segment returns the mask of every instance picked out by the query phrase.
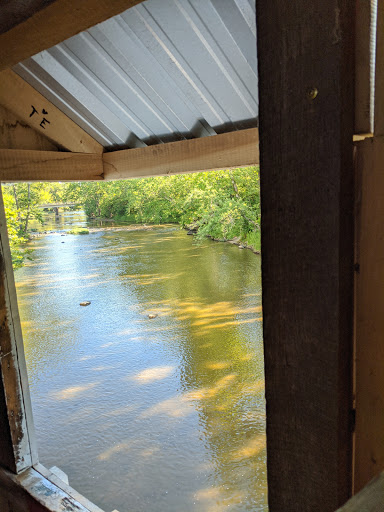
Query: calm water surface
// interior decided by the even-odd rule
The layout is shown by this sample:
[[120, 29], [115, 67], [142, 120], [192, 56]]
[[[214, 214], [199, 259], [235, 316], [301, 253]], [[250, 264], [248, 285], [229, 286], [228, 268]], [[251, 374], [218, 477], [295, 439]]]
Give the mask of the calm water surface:
[[[57, 465], [68, 474], [71, 485], [108, 512], [116, 508], [121, 512], [177, 512], [266, 511], [265, 423], [261, 307], [260, 257], [231, 245], [207, 241], [201, 246], [194, 245], [193, 238], [177, 228], [166, 226], [147, 231], [98, 231], [84, 236], [48, 234], [32, 242], [34, 260], [15, 272], [35, 421], [41, 462], [48, 467]], [[44, 229], [62, 229], [86, 224], [84, 214], [76, 212], [48, 218]], [[87, 308], [79, 305], [84, 299], [92, 302]], [[158, 316], [149, 320], [149, 314]]]

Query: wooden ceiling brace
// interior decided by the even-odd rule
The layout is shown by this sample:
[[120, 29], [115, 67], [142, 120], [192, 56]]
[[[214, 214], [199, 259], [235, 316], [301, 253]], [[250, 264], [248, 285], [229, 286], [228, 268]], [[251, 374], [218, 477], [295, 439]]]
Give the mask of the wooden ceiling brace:
[[30, 126], [38, 132], [48, 138], [54, 143], [69, 151], [91, 153], [103, 153], [103, 147], [66, 115], [13, 71], [9, 70], [5, 70], [0, 73], [0, 104], [15, 114], [19, 120]]
[[91, 181], [103, 179], [103, 166], [102, 155], [98, 154], [44, 151], [0, 149], [0, 182], [35, 181]]
[[140, 3], [143, 0], [84, 0], [77, 2], [70, 0], [55, 0], [45, 8], [37, 11], [26, 20], [18, 24], [6, 32], [0, 35], [0, 46], [1, 50], [0, 61], [0, 70], [8, 68], [79, 33], [120, 13]]

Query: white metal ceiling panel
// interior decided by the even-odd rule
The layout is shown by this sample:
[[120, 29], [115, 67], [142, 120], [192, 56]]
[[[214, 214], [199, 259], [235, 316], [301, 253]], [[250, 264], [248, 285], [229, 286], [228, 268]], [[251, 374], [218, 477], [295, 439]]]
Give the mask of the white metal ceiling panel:
[[210, 135], [257, 125], [258, 107], [255, 8], [255, 0], [147, 0], [139, 5], [15, 66], [15, 71], [109, 150], [118, 147], [139, 147], [145, 145]]

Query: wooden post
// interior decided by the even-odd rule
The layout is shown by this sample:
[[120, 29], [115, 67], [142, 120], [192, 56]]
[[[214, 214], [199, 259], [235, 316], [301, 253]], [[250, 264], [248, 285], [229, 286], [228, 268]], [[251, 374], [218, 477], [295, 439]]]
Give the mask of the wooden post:
[[356, 169], [358, 190], [357, 199], [356, 250], [356, 303], [356, 417], [354, 491], [358, 493], [375, 475], [384, 470], [384, 265], [384, 136], [359, 141], [356, 145]]
[[357, 218], [356, 229], [356, 263], [359, 270], [356, 274], [355, 299], [356, 308], [355, 333], [356, 359], [356, 422], [354, 468], [354, 492], [361, 490], [373, 476], [384, 469], [384, 342], [383, 334], [384, 324], [384, 293], [383, 289], [384, 271], [384, 174], [383, 170], [384, 160], [384, 0], [377, 0], [377, 25], [374, 116], [374, 138], [356, 143], [357, 206], [356, 213]]
[[2, 195], [0, 189], [0, 377], [0, 465], [18, 473], [38, 462], [27, 377], [21, 328], [18, 310], [16, 293]]
[[332, 512], [349, 498], [351, 491], [351, 463], [353, 280], [353, 155], [352, 143], [354, 120], [354, 1], [325, 0], [321, 2], [257, 0], [257, 16], [260, 105], [260, 158], [261, 180], [263, 303], [267, 423], [267, 459], [270, 512]]

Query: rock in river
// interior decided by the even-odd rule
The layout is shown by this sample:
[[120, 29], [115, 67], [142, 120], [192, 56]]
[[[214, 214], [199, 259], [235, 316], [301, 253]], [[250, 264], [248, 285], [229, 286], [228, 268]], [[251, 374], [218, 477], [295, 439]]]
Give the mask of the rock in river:
[[148, 318], [151, 319], [153, 319], [157, 317], [159, 315], [155, 314], [151, 313], [152, 314], [148, 314]]

